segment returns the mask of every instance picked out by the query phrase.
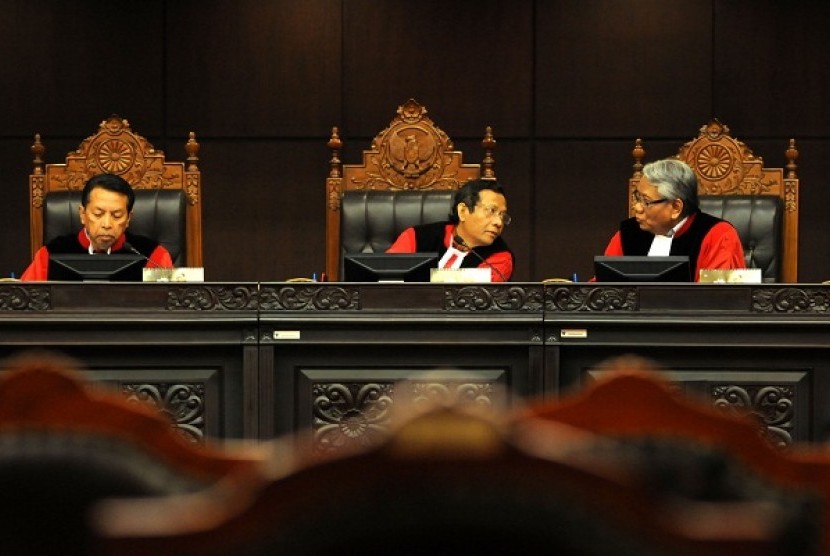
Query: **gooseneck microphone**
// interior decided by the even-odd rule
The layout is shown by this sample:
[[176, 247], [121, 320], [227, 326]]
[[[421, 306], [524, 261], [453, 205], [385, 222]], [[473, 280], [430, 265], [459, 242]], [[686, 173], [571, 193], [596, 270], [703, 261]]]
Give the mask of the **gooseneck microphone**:
[[152, 265], [157, 268], [164, 268], [155, 261], [154, 261], [147, 256], [140, 252], [140, 251], [127, 241], [125, 240], [123, 247], [124, 249], [140, 256], [145, 260]]
[[480, 261], [485, 265], [498, 274], [502, 282], [506, 282], [508, 281], [504, 275], [499, 269], [494, 266], [483, 257], [466, 243], [464, 239], [458, 234], [454, 234], [453, 238], [453, 242], [464, 248], [464, 251], [471, 253]]

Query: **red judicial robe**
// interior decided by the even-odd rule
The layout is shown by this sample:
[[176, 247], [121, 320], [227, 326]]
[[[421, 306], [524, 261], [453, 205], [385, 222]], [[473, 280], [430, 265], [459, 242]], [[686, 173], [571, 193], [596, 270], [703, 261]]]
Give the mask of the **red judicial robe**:
[[[694, 270], [694, 280], [698, 282], [700, 269], [738, 269], [745, 268], [744, 254], [740, 238], [734, 227], [728, 222], [699, 211], [690, 215], [685, 223], [673, 236], [670, 255], [689, 255], [691, 266]], [[639, 229], [636, 219], [632, 217], [622, 222], [619, 230], [611, 239], [605, 251], [605, 256], [640, 255], [647, 255], [655, 234]]]
[[[408, 228], [404, 230], [386, 252], [393, 253], [437, 252], [440, 259], [450, 246], [456, 225], [449, 222], [438, 222]], [[492, 268], [491, 276], [494, 282], [508, 281], [512, 275], [514, 260], [512, 253], [502, 238], [498, 237], [490, 246], [475, 247], [464, 259], [461, 268]]]
[[[48, 243], [37, 251], [32, 262], [21, 276], [21, 281], [48, 281], [49, 258], [50, 248], [54, 253], [74, 252], [83, 253], [88, 251], [91, 242], [82, 228], [76, 236], [62, 236]], [[173, 268], [172, 259], [167, 249], [146, 237], [124, 233], [113, 245], [110, 250], [111, 253], [131, 253], [132, 251], [124, 248], [128, 234], [131, 245], [149, 259], [145, 267], [156, 268]]]

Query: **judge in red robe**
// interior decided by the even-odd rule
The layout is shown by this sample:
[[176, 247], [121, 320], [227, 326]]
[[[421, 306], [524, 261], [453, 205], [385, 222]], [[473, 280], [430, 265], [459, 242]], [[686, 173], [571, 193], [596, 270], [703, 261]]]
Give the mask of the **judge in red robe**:
[[697, 177], [688, 165], [678, 159], [666, 159], [647, 164], [643, 169], [643, 174], [632, 194], [634, 216], [622, 222], [619, 230], [612, 238], [605, 250], [607, 256], [633, 255], [650, 256], [684, 255], [689, 257], [694, 281], [698, 281], [701, 269], [740, 269], [746, 267], [742, 245], [738, 233], [730, 223], [700, 211], [698, 206]]
[[500, 235], [511, 221], [503, 189], [497, 181], [480, 179], [467, 182], [455, 193], [449, 220], [416, 226], [404, 230], [386, 252], [392, 253], [437, 252], [440, 259], [438, 267], [454, 269], [463, 268], [486, 268], [491, 270], [492, 282], [509, 282], [513, 272], [514, 255]]
[[154, 268], [172, 268], [173, 264], [169, 252], [154, 240], [127, 232], [135, 197], [132, 187], [121, 177], [111, 174], [99, 174], [88, 180], [83, 190], [79, 213], [82, 229], [76, 234], [70, 234], [53, 239], [37, 251], [32, 262], [22, 275], [21, 281], [44, 281], [49, 279], [50, 253], [87, 253], [91, 256], [105, 256], [118, 253], [139, 253], [148, 259], [145, 267]]

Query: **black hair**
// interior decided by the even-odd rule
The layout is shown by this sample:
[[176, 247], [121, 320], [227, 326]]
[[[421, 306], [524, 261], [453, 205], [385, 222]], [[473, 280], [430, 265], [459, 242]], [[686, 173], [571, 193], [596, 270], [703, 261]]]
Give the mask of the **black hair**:
[[460, 188], [456, 192], [453, 199], [449, 220], [454, 224], [459, 224], [458, 203], [464, 203], [468, 208], [472, 212], [480, 199], [480, 192], [484, 190], [490, 190], [501, 195], [505, 195], [503, 188], [497, 181], [488, 179], [475, 179], [467, 182]]
[[102, 188], [106, 190], [125, 195], [128, 201], [127, 206], [128, 212], [131, 212], [135, 201], [135, 193], [129, 183], [118, 175], [105, 173], [96, 175], [89, 179], [86, 183], [82, 192], [81, 202], [84, 207], [88, 204], [91, 192], [95, 188]]

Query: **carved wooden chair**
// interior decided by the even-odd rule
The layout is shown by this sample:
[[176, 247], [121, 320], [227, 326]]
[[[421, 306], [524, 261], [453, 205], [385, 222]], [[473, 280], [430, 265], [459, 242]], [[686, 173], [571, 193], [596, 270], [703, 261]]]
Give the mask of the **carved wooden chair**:
[[192, 131], [185, 146], [187, 162], [166, 161], [164, 152], [155, 149], [145, 138], [132, 131], [127, 120], [114, 115], [101, 122], [97, 132], [80, 143], [79, 147], [67, 155], [65, 162], [44, 164], [45, 147], [39, 134], [35, 134], [32, 150], [34, 167], [29, 179], [30, 207], [30, 239], [32, 255], [45, 243], [56, 236], [77, 231], [81, 226], [78, 214], [81, 190], [88, 178], [100, 173], [120, 174], [136, 191], [134, 213], [130, 223], [130, 231], [156, 239], [170, 251], [175, 266], [202, 267], [201, 174], [198, 165], [199, 146]]
[[427, 115], [427, 109], [411, 98], [397, 109], [397, 117], [373, 139], [370, 149], [363, 151], [361, 163], [343, 164], [340, 157], [343, 146], [337, 126], [333, 130], [328, 145], [332, 152], [326, 186], [326, 272], [330, 280], [341, 279], [343, 253], [384, 252], [404, 229], [414, 225], [446, 219], [450, 210], [453, 192], [466, 182], [476, 178], [495, 179], [493, 152], [495, 144], [491, 128], [487, 126], [482, 144], [485, 154], [481, 164], [462, 163], [462, 153], [454, 149], [452, 141]]
[[[799, 181], [796, 174], [798, 151], [792, 138], [784, 154], [787, 160], [786, 168], [765, 168], [763, 159], [754, 155], [749, 147], [732, 136], [727, 126], [714, 119], [700, 128], [698, 137], [683, 145], [676, 156], [690, 165], [698, 177], [701, 210], [729, 221], [736, 227], [741, 238], [748, 268], [761, 268], [764, 282], [797, 283], [798, 247]], [[634, 159], [633, 174], [629, 181], [629, 214], [633, 216], [632, 192], [642, 175], [643, 161], [646, 153], [641, 139], [636, 139], [632, 153]]]
[[0, 552], [5, 554], [40, 553], [88, 554], [88, 525], [86, 513], [96, 501], [108, 497], [161, 496], [198, 491], [232, 479], [259, 480], [266, 455], [257, 447], [203, 444], [194, 444], [173, 430], [171, 421], [149, 406], [127, 400], [119, 394], [86, 381], [74, 361], [50, 354], [29, 353], [5, 362], [0, 382], [0, 490], [3, 494], [0, 504]]
[[[371, 450], [285, 472], [249, 491], [211, 498], [208, 492], [169, 503], [162, 501], [111, 501], [97, 508], [100, 554], [135, 555], [190, 553], [206, 556], [225, 554], [327, 554], [358, 545], [363, 555], [552, 553], [592, 555], [677, 554], [795, 554], [794, 547], [782, 547], [778, 527], [768, 527], [768, 518], [786, 520], [782, 505], [764, 504], [769, 514], [763, 517], [754, 512], [758, 505], [704, 504], [709, 523], [686, 524], [703, 514], [699, 505], [682, 506], [681, 500], [663, 500], [626, 482], [624, 473], [597, 471], [532, 454], [514, 445], [499, 426], [483, 417], [447, 409], [426, 412], [399, 428], [387, 444]], [[548, 439], [569, 441], [574, 437], [551, 434]], [[729, 530], [710, 525], [728, 521]]]
[[[676, 488], [692, 489], [712, 497], [770, 495], [763, 490], [774, 485], [779, 494], [813, 497], [812, 501], [800, 500], [814, 507], [802, 519], [814, 519], [814, 523], [804, 523], [806, 534], [815, 535], [811, 553], [827, 553], [830, 543], [830, 456], [821, 448], [796, 446], [785, 452], [775, 448], [763, 438], [761, 424], [748, 416], [725, 411], [684, 395], [660, 375], [657, 369], [650, 361], [626, 355], [606, 362], [599, 377], [580, 391], [557, 400], [536, 402], [520, 410], [516, 422], [517, 430], [549, 424], [570, 427], [613, 440], [616, 454], [622, 445], [630, 448], [629, 462], [640, 458], [645, 477], [652, 486], [663, 484]], [[703, 468], [689, 468], [684, 463], [705, 454]], [[583, 458], [571, 442], [567, 459]], [[738, 464], [726, 467], [723, 456]], [[680, 458], [670, 466], [666, 463]]]

